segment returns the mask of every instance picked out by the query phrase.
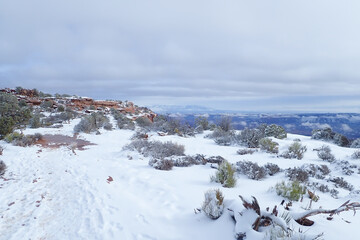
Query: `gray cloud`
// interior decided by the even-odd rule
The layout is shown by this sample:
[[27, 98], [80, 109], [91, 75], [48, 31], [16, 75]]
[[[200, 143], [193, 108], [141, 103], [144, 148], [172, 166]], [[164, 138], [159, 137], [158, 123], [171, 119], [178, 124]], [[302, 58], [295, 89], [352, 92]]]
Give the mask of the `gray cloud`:
[[360, 39], [358, 10], [360, 2], [327, 0], [309, 1], [264, 0], [246, 1], [136, 1], [70, 1], [66, 0], [58, 2], [14, 0], [0, 2], [0, 85], [11, 87], [17, 86], [34, 87], [50, 92], [67, 92], [99, 98], [110, 98], [129, 99], [142, 104], [200, 104], [230, 109], [264, 111], [358, 111], [360, 64]]

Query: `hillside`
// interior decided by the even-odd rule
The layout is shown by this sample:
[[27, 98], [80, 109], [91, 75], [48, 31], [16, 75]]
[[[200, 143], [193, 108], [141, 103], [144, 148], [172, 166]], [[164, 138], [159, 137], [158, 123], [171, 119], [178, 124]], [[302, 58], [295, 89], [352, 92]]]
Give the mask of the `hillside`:
[[[241, 239], [239, 233], [246, 233], [246, 239], [268, 239], [276, 235], [278, 239], [357, 239], [356, 234], [360, 219], [352, 210], [341, 212], [329, 218], [329, 214], [319, 214], [307, 218], [315, 223], [304, 227], [293, 220], [300, 214], [313, 209], [336, 209], [347, 201], [360, 203], [360, 163], [353, 156], [356, 149], [342, 147], [306, 136], [291, 134], [282, 139], [269, 136], [272, 141], [277, 143], [277, 153], [271, 153], [259, 147], [251, 148], [240, 144], [218, 145], [210, 136], [215, 130], [208, 130], [191, 133], [187, 128], [166, 120], [161, 121], [148, 109], [137, 107], [133, 104], [120, 103], [116, 111], [104, 105], [89, 109], [94, 103], [72, 109], [78, 114], [56, 126], [27, 127], [15, 131], [25, 136], [39, 133], [43, 136], [24, 148], [15, 141], [9, 143], [1, 139], [0, 146], [4, 149], [0, 158], [8, 167], [0, 179], [0, 239], [162, 239]], [[262, 211], [277, 206], [279, 219], [283, 212], [292, 218], [287, 226], [293, 230], [281, 238], [279, 227], [263, 226], [256, 231], [252, 227], [255, 211], [246, 211], [238, 195], [248, 199], [255, 196]], [[210, 219], [201, 208], [204, 201], [204, 193], [211, 189], [220, 189], [224, 196], [224, 211], [217, 220]], [[305, 192], [298, 201], [277, 195], [275, 184], [297, 180], [317, 197], [312, 200], [309, 192]], [[224, 158], [236, 168], [235, 176], [237, 182], [234, 188], [223, 187], [221, 183], [211, 182], [209, 177], [215, 175]], [[74, 130], [83, 119], [101, 112], [108, 120], [108, 131], [102, 125], [87, 133]], [[169, 171], [158, 170], [160, 162], [153, 156], [160, 156], [170, 149], [161, 149], [161, 143], [176, 143], [174, 150], [179, 150], [179, 154], [163, 158], [172, 166]], [[295, 141], [308, 148], [302, 159], [288, 159], [282, 156]], [[328, 146], [335, 159], [320, 159], [318, 153], [324, 145]], [[42, 111], [41, 120], [58, 114], [56, 107]], [[267, 163], [277, 164], [279, 171], [259, 173]], [[176, 125], [174, 132], [160, 131], [163, 126], [172, 126], [169, 122]], [[254, 165], [241, 165], [245, 160], [258, 165], [259, 169]], [[124, 111], [130, 106], [134, 107], [134, 111]], [[238, 150], [244, 150], [247, 154], [239, 155]], [[34, 110], [41, 109], [40, 105], [34, 105]], [[68, 98], [69, 106], [75, 101]], [[237, 225], [232, 216], [235, 211]], [[55, 106], [60, 101], [52, 99]], [[158, 148], [148, 146], [152, 143]], [[242, 134], [239, 130], [233, 134]]]

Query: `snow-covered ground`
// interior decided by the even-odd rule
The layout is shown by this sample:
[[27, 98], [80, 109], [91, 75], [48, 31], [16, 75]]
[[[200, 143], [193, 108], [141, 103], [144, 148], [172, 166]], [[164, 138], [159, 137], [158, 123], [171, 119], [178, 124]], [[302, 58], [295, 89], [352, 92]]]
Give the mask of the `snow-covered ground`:
[[[115, 130], [111, 131], [101, 130], [101, 134], [80, 134], [80, 138], [87, 140], [97, 145], [88, 146], [86, 150], [73, 152], [67, 147], [56, 149], [44, 149], [39, 146], [25, 147], [17, 147], [1, 141], [4, 151], [1, 157], [8, 167], [7, 171], [0, 181], [0, 239], [137, 239], [165, 239], [234, 239], [234, 222], [227, 209], [219, 219], [211, 220], [202, 213], [195, 214], [193, 209], [201, 207], [205, 191], [219, 187], [225, 195], [225, 210], [227, 205], [239, 200], [239, 195], [247, 197], [255, 196], [263, 209], [279, 204], [283, 199], [270, 189], [277, 183], [286, 179], [283, 173], [257, 181], [249, 179], [245, 176], [239, 176], [236, 188], [224, 188], [218, 183], [210, 182], [210, 176], [216, 172], [209, 164], [181, 168], [175, 167], [170, 171], [160, 171], [148, 166], [148, 159], [135, 152], [121, 150], [129, 142], [134, 132], [129, 130]], [[280, 145], [280, 153], [298, 137], [308, 149], [303, 160], [286, 159], [262, 152], [257, 152], [252, 155], [239, 156], [236, 152], [240, 147], [232, 146], [217, 146], [212, 139], [204, 138], [205, 133], [193, 137], [185, 138], [177, 136], [159, 136], [154, 132], [149, 140], [172, 141], [184, 145], [186, 155], [203, 154], [210, 156], [220, 155], [232, 163], [243, 160], [253, 161], [263, 165], [269, 162], [278, 164], [283, 169], [309, 163], [329, 165], [333, 176], [341, 176], [353, 184], [355, 189], [360, 189], [360, 175], [356, 173], [351, 176], [343, 176], [340, 171], [328, 163], [320, 160], [312, 149], [320, 147], [325, 144], [330, 146], [337, 159], [347, 160], [352, 163], [359, 164], [350, 158], [355, 149], [342, 148], [329, 143], [312, 140], [308, 137], [290, 134], [286, 140], [276, 140]], [[326, 219], [327, 215], [318, 215], [310, 218], [315, 221], [314, 226], [306, 227], [298, 225], [293, 227], [310, 235], [324, 232], [324, 239], [358, 239], [357, 232], [360, 225], [360, 217], [350, 211], [336, 215], [332, 221]], [[317, 192], [321, 200], [312, 204], [312, 208], [321, 208], [330, 209], [337, 208], [347, 200], [360, 201], [360, 195], [349, 195], [349, 191], [339, 189], [339, 198], [335, 199], [328, 194]], [[61, 134], [73, 136], [73, 127], [79, 122], [78, 118], [60, 129], [43, 128], [39, 129], [26, 129], [23, 133]], [[304, 198], [303, 202], [294, 203], [293, 209], [301, 210], [309, 205], [310, 199]], [[247, 239], [264, 239], [264, 234], [251, 234]], [[109, 176], [114, 180], [108, 182]]]

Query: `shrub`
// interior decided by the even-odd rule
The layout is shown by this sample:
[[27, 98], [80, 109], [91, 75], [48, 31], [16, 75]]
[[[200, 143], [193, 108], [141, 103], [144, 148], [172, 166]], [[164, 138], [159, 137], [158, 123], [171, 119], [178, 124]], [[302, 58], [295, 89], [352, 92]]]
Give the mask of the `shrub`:
[[40, 115], [38, 114], [34, 114], [32, 118], [31, 118], [29, 122], [30, 126], [30, 128], [37, 128], [41, 127], [42, 123], [41, 125]]
[[74, 128], [74, 132], [78, 133], [81, 132], [89, 133], [97, 131], [100, 128], [106, 126], [110, 126], [109, 119], [104, 115], [101, 113], [98, 112], [94, 113], [90, 114], [92, 115], [84, 116], [81, 120]]
[[270, 163], [266, 163], [268, 164], [264, 165], [265, 170], [268, 175], [272, 176], [281, 171], [280, 167], [276, 164]]
[[223, 131], [225, 132], [229, 132], [232, 129], [231, 124], [232, 120], [230, 116], [222, 116], [219, 121], [218, 123], [218, 127]]
[[24, 137], [24, 135], [20, 133], [16, 132], [12, 132], [14, 133], [10, 133], [5, 136], [4, 140], [8, 143], [10, 143], [18, 139], [20, 139]]
[[249, 178], [254, 180], [258, 180], [262, 179], [266, 177], [266, 170], [264, 167], [260, 167], [257, 163], [254, 163], [250, 161], [241, 161], [236, 163], [236, 168], [237, 172], [238, 172], [245, 175]]
[[65, 110], [65, 109], [64, 105], [58, 105], [57, 110], [59, 112], [64, 112]]
[[148, 134], [145, 132], [140, 131], [136, 131], [131, 138], [131, 140], [140, 139], [144, 139], [144, 140], [148, 139]]
[[353, 142], [352, 142], [350, 147], [353, 148], [360, 148], [360, 138], [355, 139]]
[[49, 100], [50, 101], [43, 101], [40, 105], [40, 107], [46, 109], [44, 110], [48, 110], [52, 109], [53, 105], [53, 101]]
[[31, 117], [31, 112], [29, 108], [25, 106], [23, 107], [20, 106], [18, 101], [16, 97], [10, 94], [1, 92], [0, 95], [0, 139], [1, 139], [7, 134], [12, 132], [16, 127], [27, 124], [28, 121]]
[[356, 151], [350, 156], [354, 159], [360, 159], [360, 151]]
[[337, 133], [336, 133], [333, 138], [335, 144], [342, 147], [346, 147], [350, 146], [350, 140], [345, 136], [341, 134]]
[[111, 131], [113, 129], [113, 125], [109, 122], [108, 122], [104, 123], [103, 129], [104, 128], [106, 130]]
[[341, 160], [343, 161], [337, 161], [336, 163], [337, 167], [341, 169], [342, 173], [346, 175], [350, 175], [349, 176], [353, 174], [355, 169], [357, 169], [357, 165], [353, 164], [351, 164], [347, 161]]
[[0, 155], [4, 154], [3, 153], [4, 148], [1, 146], [0, 147]]
[[194, 156], [180, 156], [173, 159], [172, 160], [174, 164], [174, 166], [179, 167], [186, 167], [194, 165], [203, 165], [207, 163], [206, 159], [205, 159], [204, 155], [198, 154]]
[[325, 161], [332, 162], [335, 160], [335, 156], [331, 153], [331, 150], [329, 146], [323, 145], [319, 150], [317, 154], [319, 158]]
[[202, 130], [208, 130], [210, 129], [208, 119], [207, 117], [199, 116], [200, 117], [196, 117], [195, 120], [195, 126], [198, 127], [200, 126]]
[[117, 124], [120, 129], [124, 129], [133, 130], [135, 129], [135, 125], [133, 121], [125, 116], [126, 115], [120, 114], [119, 113], [116, 117], [114, 116], [117, 121]]
[[306, 187], [302, 185], [297, 181], [287, 182], [286, 184], [284, 181], [280, 183], [277, 183], [275, 187], [276, 191], [276, 193], [280, 196], [287, 198], [292, 201], [298, 201], [306, 192]]
[[202, 205], [202, 210], [209, 218], [213, 219], [217, 219], [222, 215], [224, 208], [224, 197], [222, 193], [219, 189], [214, 189], [216, 190], [210, 190], [205, 193], [205, 199]]
[[23, 147], [30, 146], [34, 144], [38, 141], [42, 139], [42, 135], [40, 133], [36, 133], [33, 135], [25, 135], [15, 132], [10, 134], [9, 134], [5, 137], [5, 141], [10, 142], [14, 145]]
[[173, 161], [166, 159], [155, 159], [153, 158], [149, 160], [149, 165], [155, 168], [156, 169], [161, 170], [165, 170], [167, 171], [172, 169], [174, 165], [173, 162]]
[[331, 178], [330, 181], [334, 183], [336, 187], [338, 187], [351, 191], [354, 189], [353, 185], [352, 185], [345, 180], [344, 179], [343, 177], [333, 177], [335, 178]]
[[225, 159], [223, 157], [219, 156], [212, 156], [208, 158], [205, 160], [209, 163], [212, 163], [220, 165], [224, 160], [225, 162]]
[[222, 184], [223, 187], [231, 188], [235, 186], [236, 184], [235, 172], [236, 170], [228, 161], [224, 160], [219, 166], [218, 170], [215, 175], [211, 177], [211, 180]]
[[266, 126], [265, 131], [265, 136], [268, 137], [274, 137], [280, 139], [282, 139], [287, 138], [287, 134], [284, 128], [280, 126], [275, 124], [270, 124], [272, 125]]
[[323, 140], [328, 141], [333, 140], [335, 134], [332, 130], [331, 128], [325, 128], [323, 129], [317, 129], [312, 131], [312, 139], [321, 140]]
[[301, 143], [297, 142], [294, 142], [289, 146], [287, 151], [285, 151], [282, 155], [281, 153], [281, 157], [283, 157], [288, 159], [292, 159], [296, 158], [296, 159], [300, 160], [303, 158], [304, 154], [307, 150], [307, 148], [306, 146], [302, 146]]
[[6, 170], [6, 168], [7, 168], [5, 163], [1, 160], [0, 161], [0, 176], [4, 174]]
[[245, 155], [250, 154], [250, 155], [254, 153], [255, 151], [256, 153], [256, 150], [250, 149], [241, 149], [237, 151], [237, 154], [241, 155]]
[[310, 164], [306, 164], [301, 167], [301, 168], [308, 173], [309, 177], [314, 177], [317, 179], [323, 179], [331, 172], [327, 165], [318, 165]]
[[295, 167], [293, 168], [288, 168], [285, 173], [285, 174], [290, 180], [300, 182], [307, 182], [309, 178], [309, 173], [305, 170], [303, 168]]
[[259, 140], [265, 137], [264, 132], [258, 129], [251, 129], [245, 128], [244, 131], [243, 129], [238, 137], [240, 142], [246, 146], [250, 148], [255, 148], [259, 147]]
[[150, 130], [150, 126], [152, 125], [152, 123], [149, 118], [142, 116], [144, 117], [140, 117], [135, 120], [138, 126], [142, 128], [149, 128]]
[[279, 144], [273, 141], [269, 138], [263, 138], [259, 141], [260, 149], [266, 151], [268, 153], [273, 153], [277, 154], [279, 150], [278, 149]]
[[170, 141], [166, 142], [155, 141], [139, 140], [133, 140], [132, 142], [124, 147], [125, 150], [135, 150], [146, 157], [152, 157], [156, 159], [162, 159], [167, 157], [176, 156], [183, 156], [185, 150], [184, 146]]
[[219, 128], [217, 128], [213, 131], [214, 132], [207, 137], [214, 139], [215, 143], [219, 145], [226, 146], [228, 146], [234, 143], [234, 132], [232, 131], [225, 131]]

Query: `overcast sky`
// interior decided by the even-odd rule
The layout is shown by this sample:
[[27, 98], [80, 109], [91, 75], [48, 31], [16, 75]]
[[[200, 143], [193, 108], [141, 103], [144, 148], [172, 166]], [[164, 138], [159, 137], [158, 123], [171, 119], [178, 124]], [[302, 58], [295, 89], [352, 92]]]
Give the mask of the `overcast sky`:
[[360, 112], [360, 0], [303, 0], [193, 1], [184, 0], [178, 1], [98, 0], [64, 0], [58, 1], [0, 0], [0, 87], [24, 86], [52, 93], [69, 93], [101, 99], [131, 100], [140, 105], [166, 104], [185, 105], [201, 105], [218, 109], [230, 109], [242, 111]]

